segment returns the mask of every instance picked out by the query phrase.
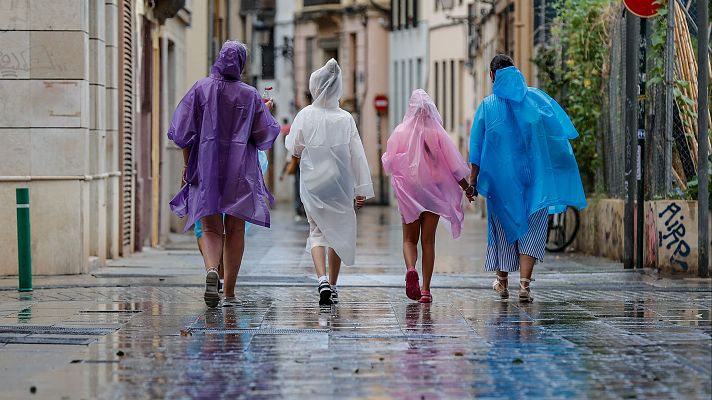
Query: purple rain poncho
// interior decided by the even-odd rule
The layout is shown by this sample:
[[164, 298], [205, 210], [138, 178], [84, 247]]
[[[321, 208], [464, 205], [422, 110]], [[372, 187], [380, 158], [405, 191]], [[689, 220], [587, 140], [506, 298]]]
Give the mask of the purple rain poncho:
[[247, 51], [244, 45], [238, 42], [228, 41], [223, 46], [209, 76], [196, 82], [180, 102], [173, 116], [167, 136], [181, 148], [191, 148], [184, 178], [187, 182], [170, 202], [171, 209], [179, 217], [188, 216], [185, 227], [186, 231], [199, 219], [205, 216], [224, 213], [257, 225], [269, 227], [270, 219], [268, 201], [273, 203], [273, 197], [266, 187], [258, 160], [258, 150], [265, 150], [271, 147], [279, 133], [279, 124], [272, 116], [256, 89], [240, 81], [240, 76], [246, 61]]

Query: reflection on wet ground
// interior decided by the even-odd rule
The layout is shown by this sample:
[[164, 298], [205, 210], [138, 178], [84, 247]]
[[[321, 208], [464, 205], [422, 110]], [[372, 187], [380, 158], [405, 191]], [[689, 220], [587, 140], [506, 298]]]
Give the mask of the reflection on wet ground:
[[[0, 398], [41, 398], [394, 398], [399, 399], [532, 398], [709, 398], [712, 394], [712, 327], [710, 309], [712, 295], [708, 281], [649, 281], [638, 273], [624, 273], [615, 265], [591, 258], [551, 257], [539, 267], [535, 289], [536, 303], [499, 302], [487, 287], [492, 277], [481, 272], [477, 262], [483, 243], [480, 220], [470, 221], [465, 242], [441, 241], [438, 269], [449, 263], [452, 273], [433, 288], [434, 304], [424, 305], [408, 301], [399, 285], [402, 279], [398, 223], [389, 213], [366, 212], [362, 217], [360, 264], [356, 269], [343, 269], [345, 283], [340, 290], [340, 305], [319, 309], [314, 279], [303, 256], [302, 225], [290, 225], [288, 230], [260, 231], [248, 252], [244, 283], [238, 285], [241, 306], [209, 310], [202, 303], [199, 271], [174, 280], [136, 279], [117, 276], [103, 278], [101, 286], [91, 284], [58, 286], [23, 294], [0, 289]], [[172, 262], [186, 257], [174, 249], [174, 254], [140, 255], [153, 276], [170, 271]], [[290, 245], [269, 246], [279, 238]], [[364, 281], [348, 277], [362, 274]]]
[[[312, 287], [248, 288], [242, 292], [243, 303], [240, 307], [205, 310], [194, 287], [167, 290], [144, 288], [104, 288], [83, 290], [48, 290], [36, 293], [29, 306], [10, 301], [14, 294], [3, 293], [0, 339], [21, 336], [7, 332], [7, 326], [49, 326], [74, 328], [92, 343], [86, 347], [67, 344], [0, 344], [3, 388], [10, 382], [22, 382], [0, 396], [16, 397], [28, 394], [32, 385], [43, 395], [61, 394], [72, 398], [221, 397], [290, 398], [405, 398], [540, 397], [552, 398], [615, 397], [709, 398], [711, 365], [710, 310], [698, 304], [709, 303], [710, 292], [635, 290], [602, 287], [587, 294], [564, 288], [539, 293], [536, 303], [529, 305], [496, 301], [487, 290], [434, 289], [435, 303], [428, 305], [407, 302], [399, 289], [343, 288], [341, 305], [320, 310]], [[26, 332], [24, 337], [67, 338], [66, 333]], [[106, 328], [102, 331], [86, 332], [81, 328]]]

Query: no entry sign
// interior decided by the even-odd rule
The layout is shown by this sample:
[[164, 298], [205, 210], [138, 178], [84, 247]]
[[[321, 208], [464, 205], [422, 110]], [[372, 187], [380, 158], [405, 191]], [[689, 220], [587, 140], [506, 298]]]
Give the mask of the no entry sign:
[[384, 95], [376, 95], [374, 98], [374, 106], [377, 112], [377, 113], [382, 114], [387, 113], [389, 104], [388, 97]]
[[656, 0], [624, 0], [624, 3], [627, 9], [633, 14], [639, 17], [644, 18], [648, 18], [653, 17], [657, 15], [657, 10], [661, 5], [656, 2]]

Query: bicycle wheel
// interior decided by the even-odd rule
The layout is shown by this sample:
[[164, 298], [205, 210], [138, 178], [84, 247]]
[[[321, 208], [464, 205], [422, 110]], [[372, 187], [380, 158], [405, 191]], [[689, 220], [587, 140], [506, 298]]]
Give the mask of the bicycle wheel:
[[549, 215], [549, 220], [546, 249], [551, 252], [563, 252], [574, 240], [579, 229], [580, 217], [577, 209], [569, 207], [564, 213]]

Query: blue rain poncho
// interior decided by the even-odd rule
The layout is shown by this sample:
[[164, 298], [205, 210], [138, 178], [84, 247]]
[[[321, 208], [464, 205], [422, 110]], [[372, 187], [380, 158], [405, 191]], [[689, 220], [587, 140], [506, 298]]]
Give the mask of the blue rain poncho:
[[527, 87], [524, 77], [518, 69], [514, 66], [497, 70], [492, 94], [484, 99], [477, 110], [472, 127], [470, 141], [470, 163], [480, 167], [477, 183], [477, 191], [487, 198], [487, 208], [496, 214], [501, 223], [509, 243], [513, 243], [527, 232], [529, 216], [544, 208], [548, 208], [550, 214], [562, 212], [569, 206], [585, 208], [586, 201], [576, 160], [569, 140], [577, 138], [578, 133], [566, 113], [553, 98], [537, 88]]

